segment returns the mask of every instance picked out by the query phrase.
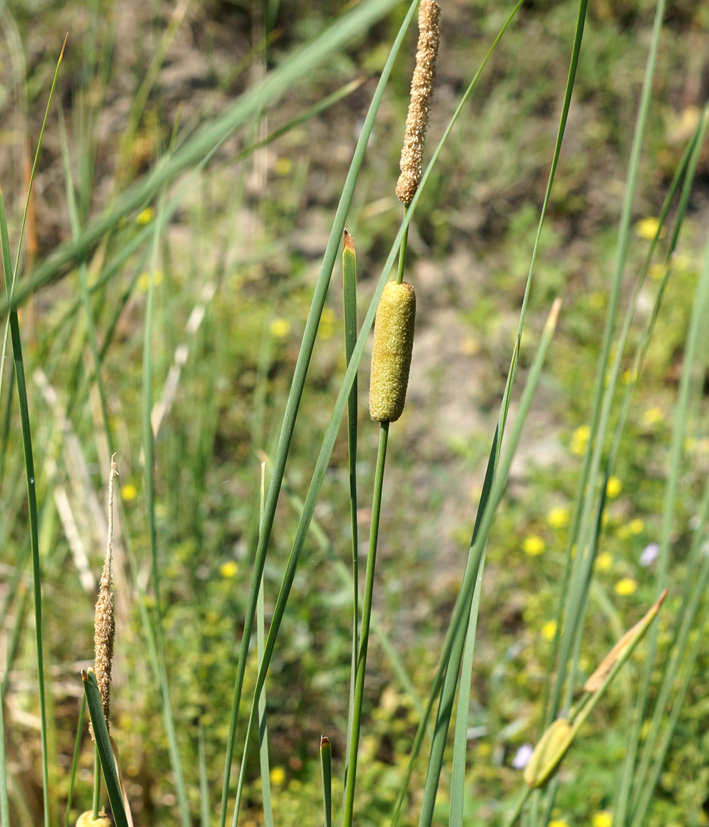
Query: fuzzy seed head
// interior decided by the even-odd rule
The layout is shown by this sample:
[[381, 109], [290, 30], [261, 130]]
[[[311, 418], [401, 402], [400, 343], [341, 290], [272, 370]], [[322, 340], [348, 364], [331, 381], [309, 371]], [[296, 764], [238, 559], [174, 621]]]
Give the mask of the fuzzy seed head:
[[374, 421], [389, 422], [398, 420], [404, 409], [410, 368], [414, 334], [416, 301], [414, 288], [406, 282], [399, 284], [390, 281], [384, 288], [378, 308], [375, 323], [370, 382], [370, 416]]
[[436, 0], [421, 0], [418, 20], [419, 34], [416, 64], [411, 85], [410, 100], [400, 161], [401, 173], [396, 186], [396, 196], [407, 207], [411, 202], [421, 181], [424, 145], [429, 118], [435, 73], [435, 68], [440, 39], [439, 19], [440, 15], [440, 7]]
[[111, 677], [114, 647], [115, 628], [114, 605], [113, 595], [110, 585], [105, 589], [102, 584], [95, 610], [95, 631], [94, 638], [95, 652], [94, 667], [105, 719], [108, 727], [110, 712], [110, 693]]
[[[113, 507], [114, 477], [118, 474], [114, 455], [112, 459], [109, 480], [108, 503], [108, 532], [106, 553], [99, 588], [99, 594], [95, 609], [94, 624], [94, 669], [102, 703], [103, 712], [107, 727], [110, 732], [110, 693], [115, 632], [115, 618], [112, 576], [113, 540]], [[94, 737], [93, 729], [90, 725], [90, 734]]]

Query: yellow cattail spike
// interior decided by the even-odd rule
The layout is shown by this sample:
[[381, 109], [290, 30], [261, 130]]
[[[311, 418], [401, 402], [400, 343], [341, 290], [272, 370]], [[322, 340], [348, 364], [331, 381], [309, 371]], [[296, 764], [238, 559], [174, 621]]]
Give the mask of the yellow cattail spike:
[[399, 283], [389, 282], [385, 287], [380, 300], [375, 322], [370, 384], [370, 416], [374, 421], [389, 422], [398, 420], [404, 410], [413, 344], [416, 302], [414, 288], [407, 282]]
[[543, 787], [553, 774], [570, 746], [573, 738], [574, 732], [568, 720], [563, 717], [553, 722], [543, 735], [535, 747], [531, 757], [524, 771], [523, 778], [528, 787], [537, 788]]
[[435, 67], [440, 37], [439, 27], [440, 7], [436, 0], [421, 0], [418, 20], [419, 34], [416, 64], [411, 84], [410, 101], [400, 162], [401, 173], [396, 186], [396, 196], [407, 207], [411, 202], [421, 181], [423, 155], [426, 133], [428, 125], [435, 74]]

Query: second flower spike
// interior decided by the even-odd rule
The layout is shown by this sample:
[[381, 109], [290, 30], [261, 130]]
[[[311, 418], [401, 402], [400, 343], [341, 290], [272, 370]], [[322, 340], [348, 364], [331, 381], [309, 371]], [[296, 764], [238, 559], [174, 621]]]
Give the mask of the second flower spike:
[[416, 300], [413, 286], [407, 282], [399, 283], [389, 282], [384, 288], [378, 308], [375, 323], [370, 384], [370, 416], [374, 421], [389, 422], [398, 420], [404, 409], [412, 354], [415, 319]]

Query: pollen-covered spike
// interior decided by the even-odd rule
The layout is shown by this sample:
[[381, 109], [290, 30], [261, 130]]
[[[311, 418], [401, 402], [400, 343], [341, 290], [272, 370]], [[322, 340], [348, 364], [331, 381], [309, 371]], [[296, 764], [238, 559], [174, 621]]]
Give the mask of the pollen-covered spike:
[[403, 414], [410, 368], [414, 334], [416, 301], [414, 287], [406, 282], [399, 284], [390, 281], [385, 287], [380, 300], [375, 321], [370, 384], [370, 416], [374, 421], [385, 422], [395, 421]]

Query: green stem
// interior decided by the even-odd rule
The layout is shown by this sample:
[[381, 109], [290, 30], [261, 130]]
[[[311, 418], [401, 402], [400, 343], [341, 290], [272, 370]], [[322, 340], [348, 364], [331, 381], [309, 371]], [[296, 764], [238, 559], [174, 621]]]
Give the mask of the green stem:
[[[397, 284], [401, 284], [403, 280], [406, 259], [408, 235], [409, 226], [407, 225], [402, 237], [398, 264], [397, 277]], [[405, 215], [408, 210], [408, 206], [405, 210]]]
[[357, 757], [361, 724], [362, 708], [368, 644], [371, 616], [375, 566], [385, 464], [389, 427], [389, 422], [381, 422], [377, 462], [375, 476], [365, 588], [361, 629], [361, 641], [357, 667], [351, 739], [349, 749], [344, 808], [343, 827], [351, 827], [352, 823], [357, 764]]
[[99, 815], [100, 795], [100, 781], [101, 777], [100, 762], [97, 744], [94, 744], [94, 769], [93, 788], [92, 811], [92, 816], [93, 820], [97, 820]]

